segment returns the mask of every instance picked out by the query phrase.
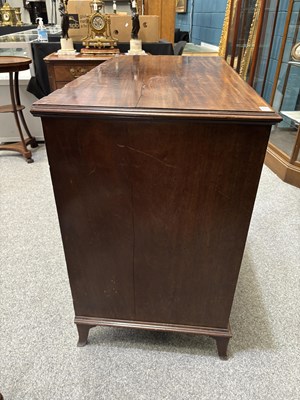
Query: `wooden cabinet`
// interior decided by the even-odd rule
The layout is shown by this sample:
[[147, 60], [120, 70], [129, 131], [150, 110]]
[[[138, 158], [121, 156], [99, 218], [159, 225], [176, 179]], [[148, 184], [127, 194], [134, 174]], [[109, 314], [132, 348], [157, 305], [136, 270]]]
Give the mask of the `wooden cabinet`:
[[175, 5], [176, 4], [175, 0], [167, 0], [169, 1], [161, 0], [145, 0], [144, 2], [145, 10], [145, 14], [152, 15], [158, 15], [160, 18], [160, 37], [169, 41], [173, 43], [174, 41], [175, 24], [176, 20]]
[[83, 75], [98, 65], [106, 61], [112, 57], [110, 56], [104, 56], [100, 57], [96, 56], [90, 56], [79, 54], [67, 56], [58, 55], [55, 53], [53, 53], [44, 58], [44, 60], [47, 65], [48, 74], [51, 91], [62, 88], [66, 84], [79, 77]]
[[60, 91], [43, 98], [33, 105], [32, 112], [42, 119], [58, 213], [75, 310], [75, 320], [79, 334], [79, 345], [85, 345], [90, 327], [97, 325], [195, 333], [212, 336], [216, 339], [220, 357], [225, 357], [230, 336], [229, 317], [271, 125], [281, 119], [255, 91], [251, 88], [219, 57], [148, 56], [140, 57], [117, 57], [99, 66]]

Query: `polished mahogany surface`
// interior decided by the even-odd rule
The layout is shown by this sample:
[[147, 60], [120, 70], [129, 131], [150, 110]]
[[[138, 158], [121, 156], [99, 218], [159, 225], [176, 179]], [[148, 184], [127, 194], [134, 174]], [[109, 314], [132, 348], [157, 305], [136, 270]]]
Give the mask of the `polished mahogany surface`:
[[32, 62], [30, 58], [26, 57], [6, 56], [0, 56], [0, 71], [1, 73], [6, 72], [12, 72], [26, 70], [29, 68], [29, 64]]
[[149, 57], [124, 57], [106, 62], [82, 77], [34, 104], [33, 112], [42, 117], [49, 161], [75, 310], [80, 345], [85, 344], [90, 326], [99, 325], [122, 326], [205, 334], [216, 338], [219, 354], [225, 357], [230, 336], [229, 318], [259, 179], [272, 123], [281, 120], [276, 113], [258, 107], [269, 107], [221, 58]]
[[[265, 101], [230, 68], [223, 59], [216, 57], [144, 56], [120, 56], [108, 61], [68, 85], [68, 89], [59, 90], [35, 103], [32, 111], [43, 112], [50, 112], [53, 106], [58, 113], [65, 111], [76, 113], [117, 113], [129, 115], [163, 115], [175, 113], [177, 117], [185, 115], [189, 116], [237, 119], [260, 119], [272, 121], [279, 119]], [[56, 106], [64, 106], [60, 111]]]

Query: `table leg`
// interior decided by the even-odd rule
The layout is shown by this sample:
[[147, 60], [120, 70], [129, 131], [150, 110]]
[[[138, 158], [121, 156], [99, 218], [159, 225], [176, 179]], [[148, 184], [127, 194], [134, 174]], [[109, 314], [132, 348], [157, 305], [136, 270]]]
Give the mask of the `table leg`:
[[[29, 139], [30, 140], [26, 141], [26, 145], [30, 144], [32, 148], [34, 148], [38, 146], [38, 145], [35, 138], [32, 136], [29, 130], [24, 117], [22, 109], [18, 110], [19, 115], [24, 128]], [[19, 88], [18, 73], [15, 73], [15, 83], [14, 81], [15, 95], [16, 105], [19, 106], [21, 106], [20, 96], [19, 92]]]
[[[0, 150], [6, 150], [15, 151], [21, 153], [25, 158], [28, 163], [33, 163], [32, 155], [31, 151], [26, 148], [29, 143], [33, 147], [37, 147], [36, 138], [32, 137], [30, 133], [24, 118], [22, 111], [22, 106], [20, 102], [18, 72], [15, 72], [15, 76], [13, 76], [13, 72], [9, 72], [9, 81], [11, 101], [12, 110], [18, 130], [21, 141], [16, 143], [0, 145]], [[28, 137], [29, 138], [25, 139], [20, 124], [19, 115], [21, 120]]]

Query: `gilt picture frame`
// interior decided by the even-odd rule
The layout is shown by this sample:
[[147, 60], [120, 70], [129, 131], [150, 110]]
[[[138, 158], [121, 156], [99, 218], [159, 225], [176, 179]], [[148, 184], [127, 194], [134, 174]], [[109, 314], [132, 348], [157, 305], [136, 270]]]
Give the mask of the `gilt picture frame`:
[[176, 13], [186, 13], [187, 9], [187, 0], [176, 0]]

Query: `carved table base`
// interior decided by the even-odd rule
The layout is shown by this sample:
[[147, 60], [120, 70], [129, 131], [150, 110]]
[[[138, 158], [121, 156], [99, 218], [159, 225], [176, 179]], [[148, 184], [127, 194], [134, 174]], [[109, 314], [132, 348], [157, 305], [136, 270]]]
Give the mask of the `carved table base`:
[[18, 152], [23, 155], [24, 158], [26, 159], [27, 163], [31, 163], [35, 160], [32, 159], [32, 155], [31, 151], [27, 149], [27, 145], [31, 145], [32, 148], [36, 148], [38, 145], [35, 138], [33, 137], [29, 137], [31, 138], [24, 139], [24, 144], [22, 141], [20, 142], [8, 144], [0, 145], [0, 150], [14, 151]]

